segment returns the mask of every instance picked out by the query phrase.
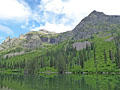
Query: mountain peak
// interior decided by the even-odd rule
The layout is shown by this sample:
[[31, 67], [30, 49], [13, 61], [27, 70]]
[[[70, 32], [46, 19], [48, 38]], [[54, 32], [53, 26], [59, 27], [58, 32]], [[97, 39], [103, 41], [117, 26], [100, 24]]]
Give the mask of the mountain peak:
[[94, 16], [92, 15], [98, 16], [102, 16], [106, 15], [102, 12], [100, 12], [95, 10], [93, 11], [88, 15], [90, 16]]

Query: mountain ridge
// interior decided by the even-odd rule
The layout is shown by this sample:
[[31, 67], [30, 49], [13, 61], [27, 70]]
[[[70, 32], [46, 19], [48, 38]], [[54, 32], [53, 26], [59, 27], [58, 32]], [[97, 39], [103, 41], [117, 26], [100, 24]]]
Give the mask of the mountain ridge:
[[[18, 38], [12, 38], [14, 39], [7, 38], [0, 46], [0, 50], [2, 50], [2, 46], [5, 46], [9, 48], [8, 46], [12, 47], [19, 44], [20, 45], [24, 48], [33, 49], [40, 47], [44, 42], [50, 44], [54, 44], [59, 43], [66, 40], [77, 40], [82, 39], [89, 38], [94, 34], [96, 33], [110, 31], [115, 32], [115, 30], [117, 30], [120, 26], [120, 16], [114, 15], [107, 15], [102, 12], [99, 12], [95, 10], [91, 12], [88, 16], [81, 20], [79, 24], [71, 31], [68, 31], [63, 33], [59, 33], [59, 34], [47, 31], [42, 29], [40, 32], [40, 30], [38, 31], [33, 31], [26, 33], [28, 34], [22, 35]], [[3, 49], [5, 49], [4, 47]]]

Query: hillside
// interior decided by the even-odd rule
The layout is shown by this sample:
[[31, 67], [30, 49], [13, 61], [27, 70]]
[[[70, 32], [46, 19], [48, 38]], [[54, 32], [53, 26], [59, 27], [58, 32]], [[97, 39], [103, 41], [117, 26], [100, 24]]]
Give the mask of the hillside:
[[19, 37], [20, 38], [15, 38], [11, 39], [9, 36], [0, 46], [0, 66], [2, 71], [13, 72], [31, 73], [50, 72], [58, 72], [62, 73], [66, 72], [81, 73], [85, 72], [88, 73], [112, 73], [112, 74], [120, 72], [120, 37], [120, 33], [119, 35], [120, 29], [120, 16], [116, 16], [106, 15], [105, 14], [101, 12], [93, 11], [86, 17], [71, 31], [66, 32], [57, 34], [58, 33], [49, 32], [45, 30], [33, 31]]
[[4, 50], [2, 49], [6, 50], [7, 49], [19, 47], [20, 48], [32, 50], [37, 48], [44, 47], [45, 43], [46, 45], [49, 44], [53, 44], [57, 42], [57, 39], [56, 39], [58, 35], [57, 33], [49, 32], [45, 30], [41, 30], [37, 31], [32, 31], [24, 35], [20, 35], [19, 38], [12, 38], [12, 39], [9, 37], [7, 37], [5, 41], [0, 45], [0, 50]]

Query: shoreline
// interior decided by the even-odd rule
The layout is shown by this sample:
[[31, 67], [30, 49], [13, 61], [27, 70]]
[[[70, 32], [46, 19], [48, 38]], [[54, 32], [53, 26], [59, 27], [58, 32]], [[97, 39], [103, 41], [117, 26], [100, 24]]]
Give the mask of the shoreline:
[[[45, 71], [46, 72], [42, 72], [32, 73], [35, 74], [49, 74], [47, 75], [52, 74], [74, 74], [87, 75], [98, 74], [103, 75], [101, 74], [106, 75], [117, 75], [115, 74], [120, 75], [120, 71], [113, 71], [109, 72], [105, 71], [107, 72], [103, 71], [104, 72], [100, 71], [102, 72], [98, 71], [100, 72], [91, 72], [93, 71], [89, 72], [84, 72], [86, 71], [82, 72], [65, 72], [61, 73], [57, 72]], [[25, 74], [23, 75], [29, 74], [33, 74], [31, 73], [24, 73], [26, 72], [19, 70], [21, 71], [17, 70], [9, 70], [11, 71], [4, 70], [0, 70], [0, 73], [4, 73], [13, 74], [18, 74], [16, 73], [21, 74]]]

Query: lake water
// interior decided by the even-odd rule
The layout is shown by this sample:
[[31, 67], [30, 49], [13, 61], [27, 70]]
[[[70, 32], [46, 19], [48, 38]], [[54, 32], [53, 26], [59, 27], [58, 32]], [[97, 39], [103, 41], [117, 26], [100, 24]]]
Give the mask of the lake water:
[[118, 75], [71, 75], [73, 74], [65, 75], [50, 75], [34, 76], [30, 76], [16, 75], [0, 74], [0, 90], [120, 90], [120, 76]]

